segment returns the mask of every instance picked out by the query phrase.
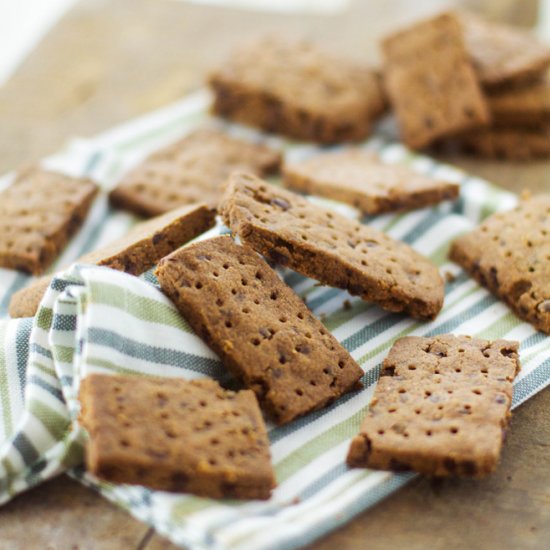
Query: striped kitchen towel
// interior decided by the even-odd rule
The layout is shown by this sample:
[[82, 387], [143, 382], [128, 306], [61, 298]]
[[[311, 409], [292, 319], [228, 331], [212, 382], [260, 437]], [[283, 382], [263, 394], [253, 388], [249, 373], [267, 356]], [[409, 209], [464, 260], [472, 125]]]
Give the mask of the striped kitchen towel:
[[[387, 312], [336, 289], [316, 285], [314, 281], [285, 269], [280, 272], [286, 283], [307, 300], [307, 304], [363, 368], [365, 389], [283, 427], [268, 425], [271, 448], [278, 486], [269, 502], [220, 501], [101, 482], [85, 473], [82, 467], [83, 436], [77, 422], [79, 380], [90, 372], [140, 373], [189, 378], [209, 376], [225, 382], [231, 379], [215, 356], [194, 333], [159, 289], [152, 271], [138, 278], [100, 267], [75, 265], [55, 277], [34, 319], [0, 320], [0, 502], [65, 470], [177, 543], [190, 548], [246, 549], [297, 548], [339, 526], [408, 481], [413, 475], [346, 468], [344, 460], [350, 439], [357, 431], [372, 395], [382, 361], [395, 339], [405, 335], [470, 334], [485, 338], [507, 338], [521, 341], [522, 370], [515, 383], [514, 407], [550, 383], [550, 339], [523, 322], [446, 258], [450, 241], [494, 211], [513, 207], [516, 197], [482, 181], [375, 137], [364, 143], [363, 148], [377, 150], [386, 161], [411, 164], [419, 170], [461, 182], [461, 200], [408, 213], [364, 218], [364, 222], [407, 242], [433, 260], [443, 271], [452, 274], [446, 286], [445, 307], [436, 320], [427, 323]], [[76, 141], [64, 152], [46, 161], [47, 165], [72, 174], [93, 177], [108, 190], [123, 172], [152, 150], [175, 139], [202, 124], [222, 125], [228, 132], [281, 148], [287, 158], [302, 158], [316, 152], [317, 148], [285, 141], [211, 119], [207, 114], [209, 96], [202, 92], [176, 104], [89, 141]], [[131, 216], [108, 209], [105, 191], [97, 200], [86, 223], [57, 263], [58, 267], [124, 233], [135, 220]], [[0, 309], [4, 316], [11, 294], [28, 282], [28, 276], [0, 269]], [[355, 210], [333, 202], [321, 201], [349, 216], [359, 216]], [[200, 239], [228, 231], [221, 223]]]

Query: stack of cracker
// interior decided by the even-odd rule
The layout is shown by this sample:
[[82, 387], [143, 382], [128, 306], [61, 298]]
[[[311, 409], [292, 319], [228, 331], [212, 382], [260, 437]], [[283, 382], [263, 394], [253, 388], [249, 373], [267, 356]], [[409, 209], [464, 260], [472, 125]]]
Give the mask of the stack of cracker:
[[538, 81], [528, 83], [518, 88], [504, 89], [489, 93], [487, 100], [492, 117], [492, 122], [491, 126], [475, 133], [465, 135], [460, 139], [463, 150], [488, 158], [499, 158], [511, 160], [527, 160], [535, 158], [546, 158], [550, 156], [550, 82], [547, 77], [541, 75]]
[[524, 159], [550, 156], [550, 133], [548, 129], [550, 102], [550, 88], [545, 76], [550, 62], [550, 49], [528, 33], [511, 27], [486, 21], [466, 13], [445, 13], [392, 34], [382, 42], [385, 86], [399, 124], [402, 139], [410, 148], [419, 149], [452, 138], [463, 150], [483, 156], [511, 159]]

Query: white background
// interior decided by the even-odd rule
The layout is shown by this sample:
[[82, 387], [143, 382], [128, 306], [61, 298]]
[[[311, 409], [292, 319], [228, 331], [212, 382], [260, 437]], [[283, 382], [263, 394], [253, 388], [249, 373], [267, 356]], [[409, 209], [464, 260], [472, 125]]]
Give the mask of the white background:
[[46, 33], [70, 7], [74, 4], [76, 0], [0, 0], [0, 86], [8, 79], [18, 66]]

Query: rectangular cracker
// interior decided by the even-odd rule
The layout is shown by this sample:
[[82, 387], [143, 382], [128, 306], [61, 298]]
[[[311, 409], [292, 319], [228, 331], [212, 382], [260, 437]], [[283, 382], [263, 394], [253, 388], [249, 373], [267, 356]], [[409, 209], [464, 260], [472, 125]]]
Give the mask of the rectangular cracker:
[[402, 140], [411, 148], [422, 148], [439, 138], [488, 124], [489, 113], [464, 43], [462, 27], [458, 18], [449, 12], [414, 25], [388, 37], [382, 43], [384, 62], [384, 76], [387, 91], [398, 121]]
[[540, 79], [550, 64], [550, 47], [542, 43], [532, 34], [518, 28], [499, 23], [487, 21], [472, 14], [463, 12], [459, 14], [464, 30], [466, 47], [474, 65], [475, 70], [481, 83], [484, 87], [492, 89], [519, 85]]
[[529, 86], [500, 92], [489, 95], [487, 99], [494, 123], [498, 127], [516, 128], [545, 129], [550, 128], [550, 80], [545, 80]]
[[454, 142], [461, 151], [481, 158], [498, 159], [513, 161], [528, 161], [534, 159], [550, 158], [550, 128], [536, 129], [529, 129], [496, 127], [492, 128], [479, 130], [474, 133], [468, 133], [456, 138]]
[[32, 168], [18, 174], [14, 182], [0, 193], [0, 267], [15, 269], [29, 272], [36, 275], [43, 273], [61, 252], [71, 237], [81, 225], [98, 191], [97, 185], [89, 179], [72, 177], [38, 168]]
[[132, 212], [140, 216], [149, 217], [159, 215], [186, 204], [206, 203], [212, 208], [216, 207], [221, 195], [221, 185], [233, 169], [245, 169], [259, 175], [267, 175], [278, 171], [281, 159], [280, 153], [261, 145], [234, 138], [220, 131], [209, 129], [200, 129], [173, 144], [152, 154], [140, 164], [126, 174], [117, 186], [110, 194], [110, 200], [113, 206]]
[[255, 391], [262, 407], [277, 424], [285, 424], [299, 416], [324, 407], [345, 393], [355, 388], [363, 372], [349, 354], [311, 313], [301, 300], [251, 248], [237, 245], [228, 235], [192, 244], [171, 254], [159, 263], [156, 274], [163, 290], [172, 300], [193, 328], [220, 357], [227, 368], [247, 387]]
[[373, 120], [385, 110], [385, 97], [378, 72], [363, 65], [334, 55], [304, 40], [290, 40], [269, 36], [241, 46], [209, 78], [215, 97], [213, 111], [218, 115], [271, 132], [281, 133], [293, 138], [324, 143], [363, 140], [371, 131]]
[[464, 336], [442, 335], [431, 338], [408, 337], [397, 340], [384, 363], [370, 408], [361, 426], [359, 434], [352, 440], [347, 459], [348, 466], [400, 471], [411, 470], [434, 476], [448, 476], [452, 475], [482, 477], [495, 470], [498, 462], [506, 429], [509, 423], [513, 381], [520, 368], [518, 356], [518, 343], [504, 340], [488, 341]]
[[367, 301], [371, 301], [390, 311], [407, 313], [419, 319], [430, 319], [436, 316], [443, 304], [444, 284], [436, 266], [405, 243], [397, 241], [375, 229], [344, 217], [333, 211], [315, 205], [299, 195], [269, 184], [251, 175], [234, 173], [229, 179], [220, 207], [225, 222], [241, 240], [271, 260], [328, 285], [343, 289]]
[[108, 267], [134, 275], [140, 275], [152, 267], [162, 258], [215, 225], [215, 211], [204, 204], [193, 204], [180, 207], [162, 215], [141, 223], [132, 228], [129, 233], [111, 244], [83, 256], [80, 261]]
[[12, 295], [10, 299], [8, 311], [11, 318], [16, 318], [33, 317], [37, 313], [40, 303], [51, 283], [53, 275], [45, 275], [32, 281], [29, 285], [19, 290]]
[[481, 284], [506, 303], [519, 316], [546, 334], [550, 333], [550, 194], [543, 194], [522, 201], [514, 210], [492, 215], [473, 231], [457, 238], [452, 244], [450, 251], [450, 258], [461, 266]]
[[328, 153], [315, 156], [305, 161], [285, 166], [283, 170], [285, 186], [291, 189], [345, 202], [370, 215], [400, 210], [420, 208], [458, 197], [459, 188], [457, 184], [423, 175], [403, 165], [387, 164], [373, 156], [359, 151], [348, 151], [341, 153]]
[[153, 489], [187, 493], [214, 498], [268, 499], [275, 484], [274, 475], [270, 461], [269, 442], [263, 419], [253, 392], [246, 390], [237, 393], [225, 390], [215, 381], [210, 379], [191, 380], [158, 378], [124, 375], [92, 374], [83, 380], [80, 391], [81, 411], [80, 421], [90, 435], [86, 450], [86, 467], [93, 475], [110, 482], [142, 485]]
[[[215, 222], [215, 212], [202, 203], [180, 207], [166, 214], [136, 225], [127, 235], [100, 249], [89, 253], [75, 261], [104, 266], [138, 276], [154, 266], [160, 259], [213, 226]], [[49, 275], [40, 278], [27, 287], [20, 290], [12, 296], [9, 306], [9, 314], [13, 318], [34, 316], [53, 276]]]

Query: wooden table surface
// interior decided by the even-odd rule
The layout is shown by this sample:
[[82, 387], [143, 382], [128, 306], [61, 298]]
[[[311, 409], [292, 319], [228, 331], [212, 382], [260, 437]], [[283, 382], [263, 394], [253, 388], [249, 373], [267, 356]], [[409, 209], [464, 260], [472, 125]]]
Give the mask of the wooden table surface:
[[[336, 51], [377, 62], [377, 39], [391, 28], [448, 5], [476, 3], [429, 0], [355, 0], [348, 12], [335, 16], [289, 16], [206, 7], [168, 0], [82, 0], [63, 18], [0, 91], [0, 173], [35, 160], [62, 147], [73, 136], [91, 136], [114, 125], [175, 100], [201, 86], [206, 70], [222, 57], [236, 40], [268, 30], [308, 35]], [[465, 548], [537, 549], [548, 548], [550, 539], [550, 388], [538, 394], [516, 411], [498, 472], [483, 481], [451, 480], [436, 483], [422, 477], [312, 546], [321, 550], [396, 549], [460, 549]], [[20, 549], [107, 549], [154, 550], [175, 548], [145, 525], [63, 475], [16, 498], [0, 509], [0, 548]], [[512, 190], [550, 191], [550, 162], [516, 164], [454, 159], [444, 159]], [[520, 22], [532, 21], [535, 2], [507, 0], [481, 2], [497, 16]]]

